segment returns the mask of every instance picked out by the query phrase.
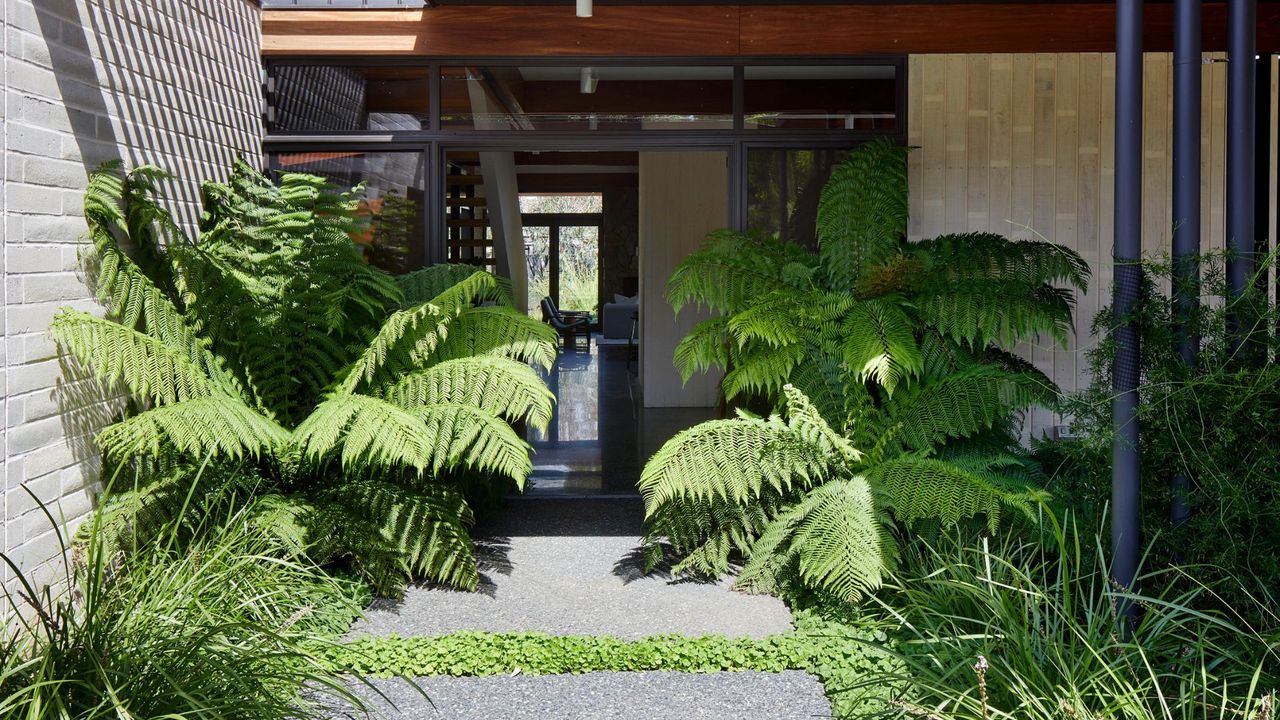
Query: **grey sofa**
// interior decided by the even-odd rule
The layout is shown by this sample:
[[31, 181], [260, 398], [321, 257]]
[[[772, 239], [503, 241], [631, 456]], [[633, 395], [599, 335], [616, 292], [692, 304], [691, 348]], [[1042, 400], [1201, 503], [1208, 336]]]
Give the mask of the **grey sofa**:
[[604, 338], [623, 339], [630, 337], [632, 330], [632, 315], [637, 312], [639, 307], [638, 299], [630, 299], [626, 302], [619, 302], [622, 296], [615, 296], [615, 301], [606, 303], [602, 306], [600, 315], [601, 331]]

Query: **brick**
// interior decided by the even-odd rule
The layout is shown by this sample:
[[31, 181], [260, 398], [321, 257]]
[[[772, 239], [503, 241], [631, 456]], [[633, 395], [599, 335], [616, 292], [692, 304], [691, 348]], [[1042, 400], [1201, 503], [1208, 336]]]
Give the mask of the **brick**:
[[7, 209], [11, 212], [17, 212], [35, 214], [57, 215], [63, 213], [63, 193], [57, 189], [16, 183], [7, 183], [5, 200]]
[[63, 426], [61, 417], [51, 417], [45, 419], [24, 424], [8, 431], [8, 449], [11, 454], [22, 454], [48, 447], [63, 440]]
[[[54, 272], [64, 270], [63, 253], [63, 248], [49, 245], [39, 245], [11, 244], [6, 247], [6, 270], [10, 273], [37, 272]], [[7, 229], [7, 235], [12, 238]]]
[[14, 122], [8, 124], [8, 134], [9, 150], [16, 153], [40, 155], [45, 156], [58, 155], [64, 135], [47, 129], [25, 125]]

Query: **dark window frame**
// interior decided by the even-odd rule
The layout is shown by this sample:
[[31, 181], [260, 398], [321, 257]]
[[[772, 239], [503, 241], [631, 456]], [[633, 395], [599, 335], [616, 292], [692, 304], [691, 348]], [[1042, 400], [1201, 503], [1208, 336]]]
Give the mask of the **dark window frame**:
[[[265, 134], [263, 153], [340, 151], [369, 152], [417, 151], [423, 153], [428, 197], [424, 207], [428, 264], [447, 260], [446, 208], [444, 199], [445, 159], [447, 151], [583, 151], [708, 150], [728, 153], [729, 227], [745, 231], [747, 220], [746, 154], [752, 149], [848, 149], [882, 137], [907, 142], [907, 58], [902, 55], [858, 55], [818, 58], [792, 58], [739, 56], [690, 58], [686, 57], [460, 57], [443, 59], [306, 56], [271, 57], [263, 62], [268, 77], [274, 65], [410, 66], [431, 68], [428, 85], [431, 107], [427, 129], [418, 131], [290, 132]], [[463, 65], [577, 67], [729, 66], [733, 68], [733, 129], [598, 130], [447, 130], [439, 126], [441, 68]], [[870, 65], [895, 66], [895, 121], [893, 130], [793, 129], [743, 128], [745, 66]]]

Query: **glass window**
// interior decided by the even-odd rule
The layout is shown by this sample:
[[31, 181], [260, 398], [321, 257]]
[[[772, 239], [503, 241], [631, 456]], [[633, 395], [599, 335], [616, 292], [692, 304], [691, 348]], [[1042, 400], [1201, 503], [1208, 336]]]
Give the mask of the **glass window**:
[[416, 130], [427, 130], [430, 113], [429, 67], [375, 67], [324, 65], [276, 65], [271, 68], [269, 88], [271, 92], [269, 117], [273, 132], [330, 132]]
[[868, 65], [864, 66], [749, 66], [744, 69], [744, 108], [746, 129], [803, 129], [892, 130], [896, 128], [896, 67], [891, 65]]
[[572, 130], [729, 129], [733, 128], [732, 67], [470, 67], [443, 67], [441, 86], [441, 125], [447, 129], [508, 130]]
[[370, 263], [393, 274], [400, 274], [425, 266], [425, 232], [423, 204], [426, 199], [422, 155], [411, 152], [321, 152], [275, 153], [270, 158], [272, 168], [280, 172], [299, 172], [322, 176], [343, 189], [365, 183], [365, 196], [360, 203], [358, 212], [369, 220], [366, 230], [354, 240], [364, 246]]
[[816, 247], [816, 212], [822, 189], [834, 168], [849, 151], [840, 149], [752, 149], [747, 153], [748, 178], [748, 229], [761, 231], [809, 247]]

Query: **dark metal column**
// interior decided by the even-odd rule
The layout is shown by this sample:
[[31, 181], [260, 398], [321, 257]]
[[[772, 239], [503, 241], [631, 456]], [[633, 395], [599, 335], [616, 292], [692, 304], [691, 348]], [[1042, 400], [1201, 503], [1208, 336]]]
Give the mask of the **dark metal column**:
[[1113, 420], [1114, 428], [1112, 482], [1112, 572], [1114, 580], [1125, 588], [1133, 588], [1139, 560], [1139, 491], [1140, 487], [1139, 428], [1136, 412], [1139, 374], [1139, 334], [1131, 314], [1137, 309], [1141, 281], [1142, 147], [1143, 60], [1142, 54], [1143, 0], [1117, 0], [1116, 35], [1115, 197], [1113, 310], [1116, 318], [1114, 332], [1116, 347], [1113, 374]]
[[[1256, 113], [1256, 0], [1228, 0], [1228, 52], [1226, 238], [1229, 254], [1226, 271], [1229, 290], [1234, 301], [1245, 293], [1253, 273], [1256, 189], [1255, 181]], [[1234, 345], [1238, 348], [1251, 320], [1233, 312], [1230, 318]]]
[[[1173, 260], [1178, 349], [1183, 362], [1191, 368], [1196, 368], [1199, 343], [1198, 334], [1189, 322], [1199, 306], [1199, 279], [1198, 258], [1201, 236], [1200, 188], [1201, 178], [1201, 98], [1202, 94], [1201, 27], [1201, 0], [1175, 0], [1174, 11], [1175, 35], [1174, 39], [1173, 190]], [[1179, 474], [1172, 479], [1171, 521], [1176, 525], [1185, 522], [1188, 517], [1186, 497], [1189, 486], [1188, 478]]]

